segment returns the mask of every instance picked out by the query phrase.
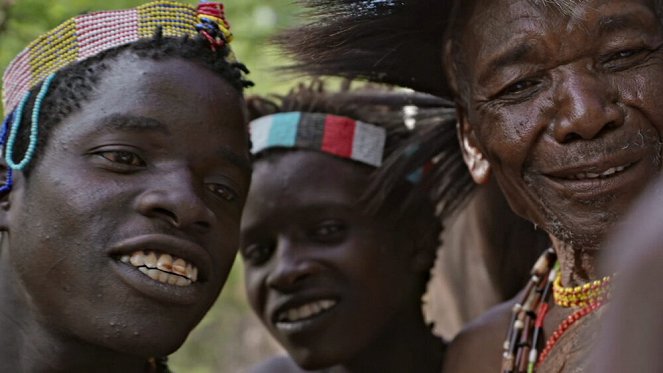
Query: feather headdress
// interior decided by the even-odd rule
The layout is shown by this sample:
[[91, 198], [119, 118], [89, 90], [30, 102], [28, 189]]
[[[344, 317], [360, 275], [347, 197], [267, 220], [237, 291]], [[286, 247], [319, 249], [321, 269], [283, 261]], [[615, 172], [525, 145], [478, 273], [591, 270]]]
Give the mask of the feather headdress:
[[442, 66], [442, 51], [443, 39], [452, 2], [447, 0], [301, 0], [302, 6], [308, 9], [306, 16], [310, 21], [305, 25], [287, 30], [275, 39], [276, 44], [296, 62], [289, 70], [316, 75], [329, 75], [364, 79], [403, 86], [448, 98], [450, 90], [444, 76]]

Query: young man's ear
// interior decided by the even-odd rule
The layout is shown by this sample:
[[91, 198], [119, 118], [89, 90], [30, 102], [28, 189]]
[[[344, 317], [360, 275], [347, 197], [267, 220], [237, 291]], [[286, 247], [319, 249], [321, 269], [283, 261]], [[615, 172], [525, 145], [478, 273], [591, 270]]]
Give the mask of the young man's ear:
[[491, 173], [491, 168], [490, 164], [480, 149], [477, 144], [476, 135], [472, 126], [469, 122], [463, 110], [461, 108], [457, 109], [458, 120], [457, 129], [464, 160], [475, 183], [483, 185], [488, 183], [490, 181]]

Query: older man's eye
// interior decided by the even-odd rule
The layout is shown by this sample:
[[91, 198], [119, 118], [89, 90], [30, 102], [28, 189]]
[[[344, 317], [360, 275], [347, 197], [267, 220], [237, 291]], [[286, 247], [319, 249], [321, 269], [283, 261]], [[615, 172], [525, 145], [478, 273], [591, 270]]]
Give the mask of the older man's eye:
[[627, 69], [631, 67], [636, 66], [645, 59], [649, 50], [644, 48], [633, 48], [631, 49], [626, 49], [607, 55], [603, 60], [602, 64], [605, 69], [617, 71]]
[[113, 150], [111, 151], [103, 151], [96, 154], [101, 157], [111, 162], [120, 164], [128, 166], [139, 167], [145, 167], [146, 165], [145, 161], [141, 157], [134, 153], [129, 151], [117, 150]]
[[505, 89], [501, 91], [500, 95], [513, 95], [521, 93], [535, 86], [539, 82], [532, 80], [522, 80], [514, 83], [506, 87]]

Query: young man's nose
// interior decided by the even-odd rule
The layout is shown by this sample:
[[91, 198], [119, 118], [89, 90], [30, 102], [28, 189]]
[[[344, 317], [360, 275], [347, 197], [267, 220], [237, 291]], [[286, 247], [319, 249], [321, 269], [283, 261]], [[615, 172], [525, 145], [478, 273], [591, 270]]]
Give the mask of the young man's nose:
[[617, 103], [618, 95], [617, 90], [607, 82], [606, 78], [592, 71], [566, 73], [565, 79], [556, 87], [556, 95], [555, 100], [558, 108], [555, 117], [553, 131], [555, 139], [560, 143], [565, 143], [576, 140], [591, 140], [610, 130], [621, 126], [624, 121], [624, 113]]
[[174, 172], [163, 177], [145, 190], [137, 199], [137, 210], [142, 214], [151, 218], [164, 220], [174, 227], [182, 230], [193, 229], [204, 231], [208, 231], [216, 221], [216, 216], [206, 203], [203, 196], [204, 188], [196, 185], [193, 178], [189, 172]]

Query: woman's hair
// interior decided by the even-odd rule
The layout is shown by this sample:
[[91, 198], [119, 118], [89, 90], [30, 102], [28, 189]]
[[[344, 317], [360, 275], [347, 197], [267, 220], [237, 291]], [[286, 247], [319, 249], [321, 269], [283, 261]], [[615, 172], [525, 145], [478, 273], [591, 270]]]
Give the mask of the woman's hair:
[[[350, 118], [384, 128], [386, 132], [386, 140], [382, 166], [372, 170], [369, 185], [359, 202], [368, 213], [386, 217], [412, 234], [414, 239], [418, 240], [431, 249], [431, 259], [435, 256], [443, 221], [455, 212], [473, 190], [473, 184], [463, 161], [456, 136], [454, 109], [447, 101], [430, 95], [391, 91], [369, 85], [352, 91], [348, 82], [339, 90], [334, 92], [325, 90], [323, 82], [315, 81], [309, 85], [302, 84], [284, 96], [248, 97], [249, 112], [252, 119], [281, 112], [302, 112], [331, 114]], [[405, 126], [406, 116], [403, 109], [408, 106], [417, 112], [408, 119], [416, 122], [413, 130]], [[256, 161], [269, 156], [284, 150], [268, 150], [257, 154]], [[414, 182], [411, 176], [423, 171], [423, 176]]]
[[[200, 64], [219, 75], [241, 93], [245, 87], [253, 84], [243, 77], [248, 71], [243, 64], [228, 61], [227, 57], [230, 52], [228, 47], [212, 49], [208, 41], [200, 36], [164, 37], [161, 28], [157, 28], [153, 37], [109, 49], [84, 60], [77, 62], [58, 70], [43, 101], [39, 117], [39, 137], [33, 161], [23, 171], [27, 178], [31, 168], [35, 165], [48, 140], [51, 131], [65, 118], [81, 108], [82, 104], [88, 101], [104, 74], [112, 64], [112, 60], [126, 53], [131, 53], [140, 58], [155, 60], [171, 58], [180, 58]], [[30, 115], [43, 82], [30, 89], [31, 98], [26, 104], [16, 142], [15, 151], [19, 154], [24, 154], [28, 145], [32, 120]]]

